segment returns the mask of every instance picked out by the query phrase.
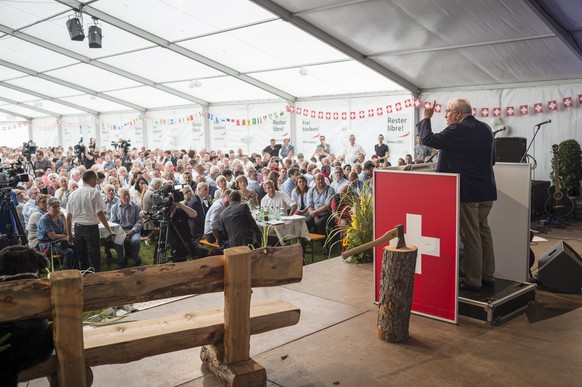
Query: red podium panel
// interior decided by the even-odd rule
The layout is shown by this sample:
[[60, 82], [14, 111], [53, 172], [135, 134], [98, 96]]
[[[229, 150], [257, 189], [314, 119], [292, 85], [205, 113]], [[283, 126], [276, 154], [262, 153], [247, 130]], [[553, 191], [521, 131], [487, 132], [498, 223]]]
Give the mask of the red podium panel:
[[[455, 323], [457, 319], [458, 263], [459, 177], [455, 174], [393, 170], [377, 170], [374, 174], [374, 198], [375, 204], [374, 237], [378, 238], [398, 224], [404, 224], [406, 244], [417, 246], [418, 252], [414, 286], [412, 312]], [[375, 302], [379, 301], [380, 278], [384, 244], [375, 247], [374, 262], [375, 290]]]

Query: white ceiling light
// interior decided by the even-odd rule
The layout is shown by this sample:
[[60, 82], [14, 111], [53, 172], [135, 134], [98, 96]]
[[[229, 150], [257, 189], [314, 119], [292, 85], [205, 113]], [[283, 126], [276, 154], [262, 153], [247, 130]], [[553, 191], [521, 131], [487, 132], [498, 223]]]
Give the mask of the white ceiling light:
[[195, 88], [200, 87], [202, 86], [202, 82], [199, 80], [191, 80], [188, 85], [189, 88]]
[[308, 71], [306, 67], [301, 67], [299, 70], [299, 72], [302, 76], [306, 76], [308, 75]]

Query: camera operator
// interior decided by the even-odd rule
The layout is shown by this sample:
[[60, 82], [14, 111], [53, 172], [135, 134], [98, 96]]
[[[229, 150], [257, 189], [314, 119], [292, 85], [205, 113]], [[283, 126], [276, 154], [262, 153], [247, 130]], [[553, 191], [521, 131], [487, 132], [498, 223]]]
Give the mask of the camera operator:
[[85, 148], [83, 152], [82, 151], [83, 159], [83, 164], [87, 169], [91, 169], [91, 168], [96, 162], [95, 147], [95, 143], [93, 139], [91, 139], [88, 148]]
[[179, 201], [173, 200], [170, 206], [170, 225], [168, 229], [168, 241], [171, 249], [170, 254], [173, 262], [181, 262], [186, 261], [188, 255], [193, 255], [197, 258], [203, 257], [208, 255], [207, 249], [193, 242], [191, 238], [189, 223], [189, 219], [197, 218], [198, 214], [195, 210]]
[[52, 168], [52, 164], [48, 159], [44, 157], [44, 152], [41, 150], [37, 150], [35, 156], [36, 154], [36, 159], [33, 164], [33, 168], [36, 176], [38, 177], [43, 176], [46, 171], [48, 167]]

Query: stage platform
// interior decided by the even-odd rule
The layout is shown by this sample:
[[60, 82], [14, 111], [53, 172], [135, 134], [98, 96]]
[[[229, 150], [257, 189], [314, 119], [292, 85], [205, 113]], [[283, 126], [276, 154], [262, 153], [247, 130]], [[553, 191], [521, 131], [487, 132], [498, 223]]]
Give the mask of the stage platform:
[[[339, 257], [304, 267], [304, 280], [300, 283], [282, 287], [254, 289], [254, 299], [279, 297], [301, 308], [301, 319], [298, 325], [254, 336], [251, 341], [251, 356], [266, 368], [270, 386], [521, 386], [576, 385], [582, 378], [582, 296], [552, 293], [538, 289], [536, 303], [519, 315], [495, 327], [461, 316], [458, 326], [412, 314], [410, 325], [410, 338], [406, 344], [389, 344], [376, 338], [377, 307], [373, 303], [372, 264], [360, 265], [345, 264]], [[219, 382], [203, 368], [197, 348], [144, 359], [133, 363], [94, 367], [95, 386], [160, 386], [207, 387], [220, 386]], [[222, 295], [215, 294], [185, 298], [131, 314], [129, 319], [143, 319], [210, 307], [222, 304]], [[559, 239], [565, 239], [578, 252], [582, 251], [580, 222], [567, 228], [548, 230], [548, 234], [537, 234], [549, 240], [533, 246], [536, 256], [541, 255]], [[35, 380], [29, 386], [49, 386], [45, 380]]]

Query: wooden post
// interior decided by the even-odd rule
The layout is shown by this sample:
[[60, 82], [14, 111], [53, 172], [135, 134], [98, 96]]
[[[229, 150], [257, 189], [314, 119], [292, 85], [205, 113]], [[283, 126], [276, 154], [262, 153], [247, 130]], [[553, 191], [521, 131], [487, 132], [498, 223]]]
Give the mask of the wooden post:
[[52, 272], [49, 277], [51, 285], [51, 301], [53, 313], [54, 339], [58, 368], [58, 386], [87, 386], [82, 320], [83, 300], [83, 280], [81, 272], [74, 270]]
[[249, 248], [240, 246], [225, 250], [224, 311], [225, 316], [224, 353], [224, 364], [231, 364], [249, 359], [250, 345], [250, 310], [251, 288], [251, 253]]
[[408, 246], [399, 249], [394, 246], [388, 246], [384, 248], [381, 276], [379, 309], [378, 316], [378, 337], [381, 339], [391, 343], [401, 343], [406, 341], [409, 336], [409, 324], [412, 301], [415, 269], [417, 254], [417, 248], [413, 246]]
[[243, 246], [225, 249], [224, 278], [224, 335], [223, 342], [203, 347], [200, 354], [202, 360], [213, 374], [229, 386], [266, 386], [266, 369], [250, 358], [250, 311], [251, 289], [251, 252], [249, 248]]

